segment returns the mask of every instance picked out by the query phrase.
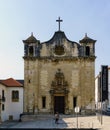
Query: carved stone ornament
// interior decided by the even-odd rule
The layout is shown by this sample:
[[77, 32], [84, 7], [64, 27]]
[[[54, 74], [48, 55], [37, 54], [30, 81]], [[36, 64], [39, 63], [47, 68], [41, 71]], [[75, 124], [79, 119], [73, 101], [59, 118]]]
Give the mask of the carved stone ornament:
[[67, 94], [69, 91], [67, 87], [68, 87], [68, 84], [66, 80], [65, 82], [65, 78], [63, 72], [62, 73], [60, 69], [59, 68], [55, 75], [54, 81], [52, 81], [50, 93], [52, 94], [59, 93]]
[[63, 55], [65, 53], [63, 45], [56, 45], [54, 51], [55, 54], [58, 55]]

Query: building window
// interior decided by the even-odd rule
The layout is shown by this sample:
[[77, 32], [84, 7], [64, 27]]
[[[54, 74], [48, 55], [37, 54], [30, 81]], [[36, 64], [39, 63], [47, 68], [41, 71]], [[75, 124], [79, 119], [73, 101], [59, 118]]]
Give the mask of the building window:
[[29, 78], [28, 83], [31, 83], [31, 80]]
[[33, 46], [30, 46], [29, 49], [29, 56], [33, 56], [34, 50], [33, 51]]
[[2, 90], [2, 101], [5, 102], [5, 92], [6, 91]]
[[19, 91], [12, 91], [12, 102], [18, 102], [19, 100]]
[[2, 111], [6, 110], [5, 109], [5, 105], [3, 103], [2, 105]]
[[77, 97], [73, 97], [73, 107], [74, 109], [77, 105]]
[[46, 97], [42, 97], [42, 108], [46, 108]]
[[88, 45], [86, 48], [86, 56], [90, 56], [90, 47]]
[[2, 90], [2, 97], [4, 97], [4, 90]]

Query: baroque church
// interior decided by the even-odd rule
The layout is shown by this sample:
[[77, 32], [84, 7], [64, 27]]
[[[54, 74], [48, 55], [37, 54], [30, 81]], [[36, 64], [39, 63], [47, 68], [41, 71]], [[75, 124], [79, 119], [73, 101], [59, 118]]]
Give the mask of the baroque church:
[[25, 40], [23, 40], [24, 46], [24, 57], [23, 55], [24, 63], [24, 113], [35, 113], [33, 114], [42, 113], [53, 113], [57, 112], [65, 114], [70, 114], [74, 113], [76, 105], [80, 108], [85, 108], [89, 106], [91, 106], [95, 104], [95, 69], [95, 44], [96, 40], [89, 38], [86, 33], [83, 39], [79, 40], [79, 43], [72, 41], [67, 38], [65, 34], [60, 28], [60, 24], [62, 21], [59, 16], [59, 18], [60, 19], [56, 20], [58, 23], [58, 31], [55, 32], [53, 36], [50, 40], [43, 42], [43, 43], [38, 40], [31, 34], [31, 36]]

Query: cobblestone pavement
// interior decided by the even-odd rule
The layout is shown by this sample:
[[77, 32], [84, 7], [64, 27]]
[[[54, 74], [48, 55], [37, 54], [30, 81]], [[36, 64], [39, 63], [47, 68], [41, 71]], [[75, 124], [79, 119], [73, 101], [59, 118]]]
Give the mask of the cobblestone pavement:
[[[2, 122], [4, 123], [0, 124], [0, 128], [61, 128], [59, 129], [64, 128], [77, 128], [77, 125], [79, 129], [80, 128], [94, 128], [94, 129], [96, 128], [100, 130], [109, 130], [110, 128], [110, 116], [103, 116], [103, 122], [102, 126], [100, 122], [97, 117], [98, 116], [89, 116], [87, 117], [77, 117], [79, 118], [73, 117], [60, 117], [59, 122], [58, 124], [55, 124], [55, 120], [52, 118], [46, 118], [30, 120], [21, 122], [16, 121], [12, 121]], [[77, 124], [78, 122], [78, 125]]]

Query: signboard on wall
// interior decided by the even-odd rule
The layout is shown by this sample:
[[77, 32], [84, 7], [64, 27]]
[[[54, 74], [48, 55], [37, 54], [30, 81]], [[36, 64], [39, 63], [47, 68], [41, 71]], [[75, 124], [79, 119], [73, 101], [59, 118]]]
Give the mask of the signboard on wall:
[[75, 108], [75, 113], [79, 113], [80, 109], [78, 106], [76, 107]]
[[106, 66], [102, 65], [101, 68], [101, 81], [102, 95], [102, 101], [108, 100], [108, 66]]

